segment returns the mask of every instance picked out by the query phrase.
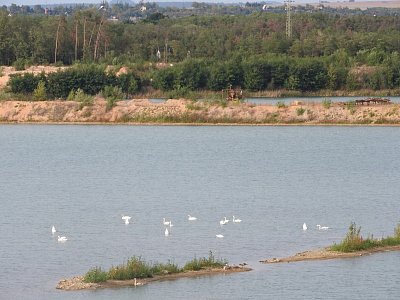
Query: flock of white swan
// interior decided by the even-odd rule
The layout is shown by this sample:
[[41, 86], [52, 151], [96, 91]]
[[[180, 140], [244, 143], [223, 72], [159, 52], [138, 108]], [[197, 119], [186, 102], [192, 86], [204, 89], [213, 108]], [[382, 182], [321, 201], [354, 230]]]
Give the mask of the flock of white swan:
[[[322, 226], [318, 224], [318, 225], [315, 226], [318, 227], [318, 230], [327, 230], [331, 228], [327, 226]], [[306, 223], [303, 223], [303, 229], [305, 232], [308, 228]]]
[[[165, 227], [165, 228], [164, 232], [165, 236], [169, 236], [170, 232], [170, 228], [174, 226], [171, 220], [167, 221], [164, 217], [162, 222]], [[132, 217], [127, 215], [122, 214], [121, 217], [125, 224], [126, 225], [130, 224], [131, 222]], [[66, 236], [62, 236], [58, 235], [57, 238], [58, 242], [63, 243], [67, 241], [68, 240]], [[225, 217], [218, 223], [222, 226], [225, 225], [231, 221]], [[196, 217], [189, 215], [188, 216], [187, 220], [190, 222], [197, 221], [197, 217]], [[243, 221], [242, 220], [233, 216], [232, 219], [232, 223], [240, 223]], [[54, 236], [57, 231], [54, 225], [53, 225], [51, 229], [51, 232], [53, 236]], [[216, 234], [216, 238], [223, 238], [225, 237], [221, 234]]]
[[[164, 234], [165, 236], [169, 236], [170, 232], [170, 228], [174, 226], [171, 220], [168, 220], [164, 217], [162, 222], [165, 227]], [[123, 214], [122, 213], [121, 218], [124, 222], [126, 225], [130, 224], [132, 217]], [[63, 243], [67, 241], [68, 240], [66, 236], [63, 236], [57, 235], [57, 241], [61, 243]], [[231, 221], [225, 217], [218, 222], [222, 227]], [[331, 228], [327, 226], [322, 226], [319, 224], [315, 226], [320, 230], [327, 230]], [[234, 217], [236, 216], [232, 216], [232, 223], [241, 223], [242, 221], [241, 219], [237, 218]], [[187, 220], [190, 222], [197, 221], [197, 217], [196, 217], [189, 215], [188, 216]], [[53, 225], [51, 229], [51, 232], [53, 236], [54, 236], [57, 231], [54, 225]], [[308, 230], [308, 226], [304, 222], [302, 227], [304, 231]], [[224, 235], [220, 234], [216, 234], [216, 238], [224, 238]]]

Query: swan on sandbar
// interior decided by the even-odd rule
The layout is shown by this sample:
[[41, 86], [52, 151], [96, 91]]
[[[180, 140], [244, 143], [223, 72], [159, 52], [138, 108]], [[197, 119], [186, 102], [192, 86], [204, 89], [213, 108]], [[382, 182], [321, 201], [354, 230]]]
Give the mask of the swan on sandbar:
[[131, 216], [130, 218], [130, 216], [122, 215], [122, 220], [124, 220], [126, 225], [130, 223]]
[[330, 228], [326, 226], [322, 226], [318, 224], [318, 225], [315, 226], [318, 227], [319, 230], [327, 230]]
[[221, 234], [217, 234], [216, 237], [218, 238], [222, 238], [225, 237]]
[[307, 223], [303, 223], [303, 229], [305, 232], [308, 228], [306, 224]]
[[168, 228], [165, 228], [165, 236], [168, 236], [169, 234]]
[[67, 240], [68, 239], [64, 236], [58, 236], [58, 242], [66, 242]]
[[197, 218], [190, 215], [188, 215], [188, 219], [189, 221], [193, 221], [197, 220]]
[[167, 225], [171, 225], [171, 221], [166, 221], [165, 217], [164, 219], [163, 217], [163, 224], [167, 226]]
[[234, 215], [232, 219], [233, 223], [239, 223], [243, 221], [240, 219], [235, 219], [235, 217]]
[[56, 229], [54, 225], [53, 225], [51, 229], [52, 234], [54, 235], [56, 231]]

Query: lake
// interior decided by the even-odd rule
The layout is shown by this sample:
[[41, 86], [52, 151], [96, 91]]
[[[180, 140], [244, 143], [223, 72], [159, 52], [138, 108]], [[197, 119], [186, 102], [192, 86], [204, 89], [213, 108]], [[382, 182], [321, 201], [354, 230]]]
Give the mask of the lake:
[[[375, 98], [374, 96], [337, 96], [333, 97], [310, 96], [306, 97], [249, 97], [244, 99], [244, 102], [258, 105], [265, 104], [275, 105], [279, 102], [286, 104], [284, 105], [288, 105], [296, 101], [300, 101], [306, 103], [321, 103], [325, 101], [331, 101], [332, 103], [339, 102], [346, 102], [358, 100], [358, 99]], [[400, 103], [400, 97], [396, 96], [391, 96], [387, 97], [382, 97], [380, 98], [390, 99], [392, 103]], [[148, 100], [153, 103], [163, 103], [168, 99], [162, 98], [152, 98]]]
[[[399, 198], [400, 190], [400, 130], [396, 127], [374, 127], [218, 126], [135, 126], [113, 125], [108, 126], [58, 125], [0, 125], [0, 204], [0, 299], [295, 299], [398, 299], [400, 292], [400, 252], [382, 253], [358, 258], [270, 265], [262, 265], [258, 261], [262, 259], [291, 255], [301, 251], [326, 246], [343, 239], [352, 220], [361, 226], [363, 235], [372, 234], [376, 237], [389, 235], [400, 220]], [[254, 270], [246, 273], [187, 279], [157, 283], [135, 288], [69, 292], [56, 290], [55, 286], [60, 279], [82, 274], [94, 266], [109, 267], [123, 262], [133, 255], [140, 255], [149, 261], [165, 262], [169, 260], [181, 264], [195, 257], [207, 256], [209, 251], [231, 263], [247, 262]], [[52, 224], [69, 240], [60, 244], [51, 233]], [[219, 225], [219, 220], [234, 216], [243, 220], [240, 224]], [[164, 236], [163, 217], [175, 223], [169, 236]], [[125, 225], [121, 219], [121, 213], [132, 216], [133, 224]], [[327, 231], [318, 231], [316, 224], [332, 227]], [[188, 213], [199, 219], [193, 222], [187, 220]], [[224, 239], [216, 239], [215, 234], [224, 234]], [[309, 226], [307, 231], [301, 230], [304, 222]]]

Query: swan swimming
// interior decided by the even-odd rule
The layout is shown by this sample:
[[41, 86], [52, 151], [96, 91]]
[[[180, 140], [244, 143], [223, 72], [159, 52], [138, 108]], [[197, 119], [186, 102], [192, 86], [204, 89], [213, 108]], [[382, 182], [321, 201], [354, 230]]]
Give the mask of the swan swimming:
[[58, 236], [58, 242], [66, 242], [67, 240], [68, 239], [64, 236]]
[[163, 217], [163, 224], [167, 226], [168, 225], [172, 226], [171, 225], [171, 221], [166, 221], [165, 217], [164, 219]]
[[229, 223], [230, 220], [225, 217], [224, 218], [225, 223]]
[[318, 224], [319, 225], [315, 225], [317, 226], [319, 230], [327, 230], [330, 228], [326, 226], [322, 226]]
[[222, 238], [225, 237], [221, 234], [217, 234], [216, 237], [218, 238]]
[[122, 215], [121, 219], [122, 217], [122, 220], [124, 220], [126, 225], [130, 223], [130, 221], [131, 217], [129, 216]]
[[188, 215], [188, 219], [189, 221], [193, 221], [197, 220], [197, 218], [190, 215]]
[[306, 224], [307, 223], [303, 223], [303, 229], [305, 232], [308, 228]]
[[233, 216], [232, 221], [234, 223], [239, 223], [243, 221], [240, 219], [235, 219], [235, 216]]
[[56, 230], [55, 226], [53, 224], [51, 231], [53, 235], [55, 234]]
[[165, 228], [165, 236], [168, 236], [169, 234], [168, 228]]
[[226, 221], [224, 220], [220, 220], [219, 223], [221, 225], [225, 225], [226, 223]]

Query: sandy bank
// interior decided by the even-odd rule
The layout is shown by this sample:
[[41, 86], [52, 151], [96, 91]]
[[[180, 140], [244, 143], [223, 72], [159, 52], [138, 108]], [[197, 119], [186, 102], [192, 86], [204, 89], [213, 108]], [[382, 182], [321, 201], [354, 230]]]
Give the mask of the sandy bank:
[[81, 108], [79, 102], [69, 101], [42, 101], [38, 102], [18, 101], [0, 101], [0, 122], [7, 123], [96, 124], [188, 124], [196, 125], [207, 124], [230, 125], [234, 124], [243, 125], [383, 125], [400, 125], [400, 104], [378, 105], [359, 105], [350, 107], [340, 103], [334, 103], [327, 107], [320, 103], [294, 103], [288, 106], [282, 107], [266, 104], [258, 105], [247, 103], [229, 103], [225, 106], [206, 102], [193, 102], [182, 99], [171, 99], [163, 103], [153, 103], [146, 99], [136, 99], [118, 102], [116, 106], [109, 110], [106, 109], [106, 103], [105, 99], [97, 98], [92, 105]]
[[109, 280], [105, 282], [99, 283], [87, 283], [83, 282], [83, 276], [78, 276], [68, 279], [60, 280], [56, 288], [64, 290], [73, 290], [92, 289], [105, 288], [128, 287], [139, 286], [158, 281], [174, 280], [182, 278], [190, 278], [202, 276], [208, 276], [222, 274], [230, 274], [234, 273], [251, 271], [251, 268], [235, 266], [231, 266], [224, 269], [205, 269], [197, 271], [191, 271], [180, 273], [164, 275], [158, 275], [151, 278], [132, 280]]
[[370, 255], [374, 253], [382, 252], [395, 251], [400, 251], [400, 245], [396, 246], [391, 246], [375, 248], [363, 251], [359, 251], [355, 252], [347, 253], [331, 251], [327, 248], [308, 251], [298, 253], [293, 256], [286, 257], [282, 258], [277, 258], [267, 259], [259, 262], [266, 263], [276, 263], [293, 262], [313, 260], [322, 260], [344, 258], [359, 257], [361, 256]]

